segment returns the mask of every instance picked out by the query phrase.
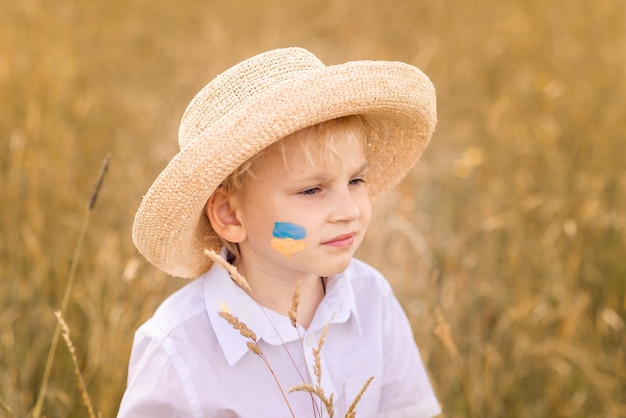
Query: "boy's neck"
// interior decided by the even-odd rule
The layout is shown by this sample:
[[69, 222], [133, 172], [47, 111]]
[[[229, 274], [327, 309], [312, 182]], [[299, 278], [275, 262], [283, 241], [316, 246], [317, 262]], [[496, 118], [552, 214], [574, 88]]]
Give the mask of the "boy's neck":
[[250, 296], [258, 303], [264, 307], [272, 310], [283, 315], [287, 316], [292, 307], [294, 294], [298, 281], [301, 281], [299, 292], [299, 302], [296, 314], [297, 322], [305, 328], [309, 327], [318, 306], [324, 296], [325, 290], [325, 279], [318, 276], [309, 276], [298, 279], [291, 278], [287, 279], [274, 276], [270, 277], [266, 275], [248, 271], [238, 264], [237, 268], [246, 278], [251, 288]]

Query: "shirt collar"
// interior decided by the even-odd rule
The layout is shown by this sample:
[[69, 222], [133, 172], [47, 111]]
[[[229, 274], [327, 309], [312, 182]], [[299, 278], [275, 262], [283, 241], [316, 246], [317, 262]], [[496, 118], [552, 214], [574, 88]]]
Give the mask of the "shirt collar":
[[350, 270], [327, 279], [326, 294], [317, 309], [310, 327], [306, 330], [299, 326], [298, 331], [293, 327], [289, 318], [263, 307], [256, 302], [242, 289], [233, 282], [226, 270], [215, 264], [203, 277], [204, 281], [204, 295], [206, 309], [217, 339], [229, 366], [236, 364], [249, 350], [247, 346], [248, 339], [244, 337], [223, 318], [218, 315], [220, 310], [226, 310], [248, 326], [257, 336], [257, 342], [262, 340], [271, 345], [279, 345], [297, 340], [302, 336], [318, 331], [329, 323], [345, 323], [352, 317], [355, 322], [357, 330], [361, 335], [361, 328], [356, 312], [355, 299], [351, 283], [348, 276]]

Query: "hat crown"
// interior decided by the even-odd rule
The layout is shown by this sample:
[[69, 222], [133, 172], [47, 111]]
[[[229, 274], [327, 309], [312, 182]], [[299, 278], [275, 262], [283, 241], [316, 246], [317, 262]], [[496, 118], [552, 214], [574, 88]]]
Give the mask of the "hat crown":
[[238, 64], [219, 75], [202, 89], [192, 100], [183, 114], [179, 130], [178, 138], [179, 146], [181, 150], [194, 139], [199, 138], [217, 122], [238, 106], [250, 99], [269, 91], [274, 87], [286, 81], [301, 77], [312, 70], [326, 67], [314, 54], [303, 48], [292, 47], [274, 50], [257, 55]]

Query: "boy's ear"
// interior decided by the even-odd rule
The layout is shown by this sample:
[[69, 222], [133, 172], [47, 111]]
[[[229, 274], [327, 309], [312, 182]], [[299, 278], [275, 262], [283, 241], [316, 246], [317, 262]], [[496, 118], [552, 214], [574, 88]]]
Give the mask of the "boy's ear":
[[232, 195], [228, 194], [222, 187], [218, 187], [208, 200], [205, 208], [207, 216], [214, 231], [224, 240], [235, 243], [241, 243], [246, 237], [245, 229], [239, 219]]

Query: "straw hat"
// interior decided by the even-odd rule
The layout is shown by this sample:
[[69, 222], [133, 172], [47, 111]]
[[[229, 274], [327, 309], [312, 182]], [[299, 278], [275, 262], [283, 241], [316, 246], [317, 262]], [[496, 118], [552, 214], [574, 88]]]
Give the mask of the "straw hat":
[[315, 55], [302, 48], [288, 48], [269, 51], [239, 63], [215, 78], [194, 97], [184, 113], [179, 130], [180, 151], [160, 174], [143, 198], [133, 225], [133, 240], [139, 251], [154, 265], [168, 274], [188, 278], [196, 277], [209, 269], [212, 263], [204, 253], [205, 247], [217, 250], [221, 247], [220, 239], [212, 229], [204, 212], [206, 201], [228, 175], [252, 156], [276, 141], [298, 130], [327, 120], [360, 113], [368, 131], [369, 190], [372, 198], [396, 185], [419, 158], [431, 137], [436, 124], [436, 99], [434, 87], [426, 75], [418, 69], [405, 63], [381, 61], [356, 61], [327, 67]]

